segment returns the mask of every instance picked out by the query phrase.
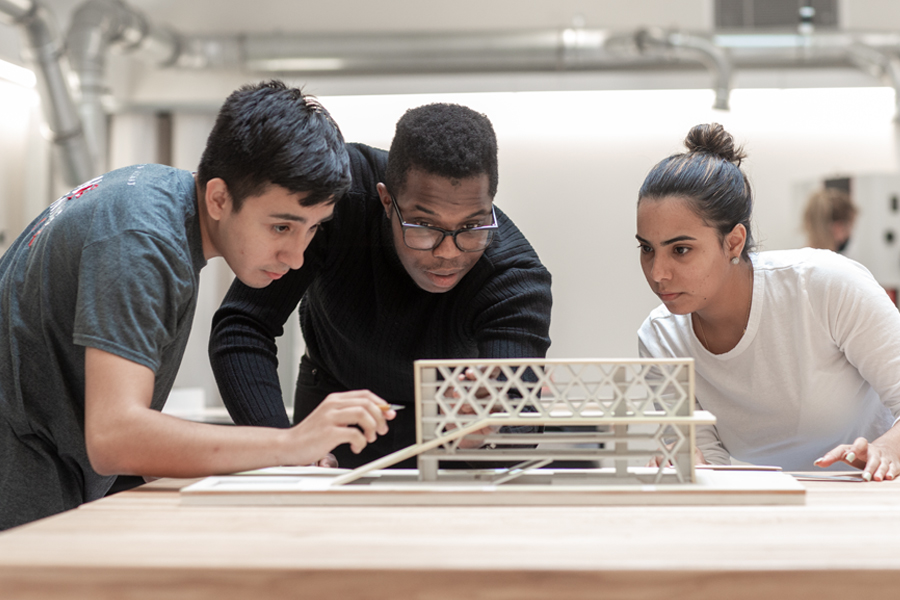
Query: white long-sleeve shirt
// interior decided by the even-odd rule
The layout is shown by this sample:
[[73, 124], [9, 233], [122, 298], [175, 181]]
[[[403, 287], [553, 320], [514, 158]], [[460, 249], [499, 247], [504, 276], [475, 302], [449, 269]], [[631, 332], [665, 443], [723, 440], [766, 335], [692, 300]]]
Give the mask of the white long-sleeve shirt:
[[865, 267], [829, 250], [800, 249], [751, 254], [754, 272], [752, 304], [747, 330], [736, 347], [718, 356], [705, 349], [693, 331], [690, 315], [673, 315], [662, 305], [652, 311], [638, 332], [641, 357], [691, 357], [695, 358], [697, 406], [717, 416], [717, 426], [698, 428], [697, 443], [709, 463], [730, 463], [730, 455], [743, 462], [780, 466], [786, 470], [814, 470], [813, 462], [835, 446], [863, 437], [871, 441], [883, 434], [900, 416], [900, 312]]

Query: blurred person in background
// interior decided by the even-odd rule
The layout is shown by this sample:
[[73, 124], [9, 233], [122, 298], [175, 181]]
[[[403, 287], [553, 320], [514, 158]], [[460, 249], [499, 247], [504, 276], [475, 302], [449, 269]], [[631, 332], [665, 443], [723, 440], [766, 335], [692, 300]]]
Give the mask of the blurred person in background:
[[803, 224], [807, 239], [807, 247], [831, 250], [842, 254], [848, 245], [858, 210], [849, 194], [841, 189], [825, 187], [812, 193], [808, 198], [803, 217]]

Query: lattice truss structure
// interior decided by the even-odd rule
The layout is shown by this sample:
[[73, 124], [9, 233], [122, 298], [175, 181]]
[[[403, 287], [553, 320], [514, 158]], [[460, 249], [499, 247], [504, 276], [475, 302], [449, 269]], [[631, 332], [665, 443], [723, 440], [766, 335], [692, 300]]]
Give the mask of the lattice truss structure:
[[[694, 411], [694, 367], [692, 359], [482, 360], [415, 361], [417, 444], [358, 469], [338, 483], [353, 481], [370, 469], [385, 467], [416, 454], [420, 481], [460, 480], [470, 473], [501, 464], [506, 466], [488, 480], [494, 485], [533, 475], [555, 461], [591, 461], [591, 465], [614, 465], [613, 469], [591, 469], [590, 483], [696, 483], [693, 461], [696, 425], [715, 424], [715, 417], [704, 411]], [[658, 469], [633, 469], [646, 464], [654, 457], [662, 457]], [[462, 462], [461, 469], [439, 469], [447, 461]]]

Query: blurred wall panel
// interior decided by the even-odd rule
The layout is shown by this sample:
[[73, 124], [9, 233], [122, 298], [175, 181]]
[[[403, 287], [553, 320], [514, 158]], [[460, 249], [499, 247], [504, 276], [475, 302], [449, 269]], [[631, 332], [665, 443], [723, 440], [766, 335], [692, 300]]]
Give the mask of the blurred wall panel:
[[109, 165], [102, 170], [106, 171], [136, 164], [149, 163], [155, 163], [158, 153], [157, 132], [155, 116], [152, 112], [144, 111], [120, 112], [111, 117]]
[[499, 142], [500, 178], [496, 202], [524, 232], [553, 276], [552, 357], [637, 357], [636, 330], [659, 301], [649, 289], [641, 270], [635, 237], [637, 193], [648, 171], [665, 156], [684, 151], [682, 142], [693, 124], [720, 121], [750, 153], [743, 165], [751, 180], [755, 201], [753, 229], [756, 240], [763, 251], [800, 246], [800, 214], [791, 196], [796, 181], [841, 174], [898, 171], [896, 127], [893, 123], [893, 91], [888, 88], [855, 88], [851, 89], [734, 90], [731, 112], [711, 110], [711, 90], [672, 90], [496, 93], [323, 97], [347, 139], [388, 147], [395, 122], [406, 109], [434, 101], [457, 102], [484, 113], [492, 120]]
[[[211, 320], [232, 278], [231, 272], [221, 258], [215, 258], [201, 271], [198, 303], [191, 334], [182, 364], [175, 382], [175, 388], [200, 388], [204, 389], [206, 406], [221, 406], [221, 401], [209, 363], [207, 350]], [[171, 133], [171, 154], [173, 166], [186, 170], [195, 171], [199, 163], [209, 132], [214, 124], [215, 114], [211, 112], [176, 112], [172, 114]]]
[[38, 96], [34, 90], [0, 80], [0, 252], [4, 251], [15, 238], [36, 215], [52, 201], [49, 180], [50, 161], [49, 144], [42, 134], [41, 124], [42, 120]]

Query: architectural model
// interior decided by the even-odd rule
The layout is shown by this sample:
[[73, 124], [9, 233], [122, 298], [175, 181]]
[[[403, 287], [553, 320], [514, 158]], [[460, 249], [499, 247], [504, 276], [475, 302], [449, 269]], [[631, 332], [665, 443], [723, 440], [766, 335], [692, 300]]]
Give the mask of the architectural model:
[[[225, 477], [212, 477], [181, 491], [187, 503], [230, 504], [775, 504], [804, 502], [804, 488], [788, 475], [773, 470], [733, 471], [700, 470], [694, 466], [696, 427], [716, 423], [709, 412], [694, 410], [694, 372], [692, 359], [548, 360], [515, 359], [424, 360], [415, 362], [416, 444], [352, 470], [283, 467]], [[418, 469], [388, 469], [412, 456], [416, 457]], [[578, 468], [557, 468], [563, 461]]]
[[[495, 474], [495, 483], [512, 481], [559, 460], [590, 461], [596, 467], [609, 463], [615, 469], [588, 474], [590, 483], [694, 483], [693, 454], [696, 425], [716, 423], [711, 413], [693, 410], [694, 376], [692, 359], [544, 360], [415, 361], [417, 444], [362, 467], [334, 482], [338, 485], [348, 483], [374, 469], [385, 468], [416, 454], [420, 481], [463, 480], [465, 469], [440, 470], [440, 462], [466, 463], [476, 472], [479, 463], [508, 462], [509, 466]], [[660, 466], [642, 474], [628, 466], [645, 465], [657, 457]]]

